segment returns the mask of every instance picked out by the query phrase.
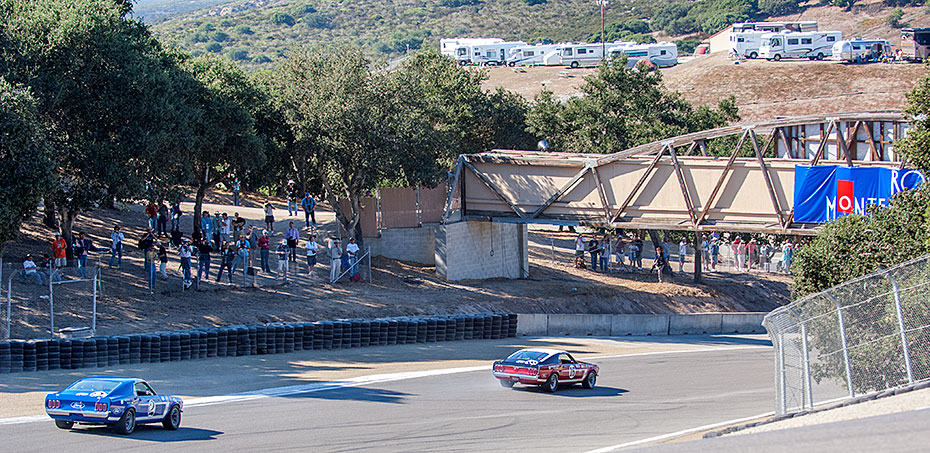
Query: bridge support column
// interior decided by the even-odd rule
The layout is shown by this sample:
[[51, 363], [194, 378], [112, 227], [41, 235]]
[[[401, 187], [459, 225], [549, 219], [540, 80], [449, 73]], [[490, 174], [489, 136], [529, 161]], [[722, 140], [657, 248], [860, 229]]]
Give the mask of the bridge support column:
[[695, 252], [694, 267], [694, 282], [699, 284], [702, 283], [702, 261], [703, 257], [702, 242], [701, 232], [699, 230], [695, 230], [694, 235], [694, 248]]
[[509, 278], [513, 279], [529, 277], [529, 268], [527, 242], [527, 228], [525, 224], [502, 223], [475, 221], [464, 221], [439, 226], [435, 233], [435, 252], [436, 270], [439, 275], [449, 281], [469, 279]]

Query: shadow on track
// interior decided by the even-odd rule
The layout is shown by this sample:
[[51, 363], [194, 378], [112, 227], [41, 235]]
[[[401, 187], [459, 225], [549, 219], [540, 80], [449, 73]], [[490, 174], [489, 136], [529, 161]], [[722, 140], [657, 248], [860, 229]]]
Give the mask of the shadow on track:
[[220, 431], [182, 426], [178, 430], [174, 431], [167, 430], [155, 425], [138, 425], [130, 436], [123, 436], [115, 433], [108, 427], [101, 426], [83, 427], [72, 429], [72, 433], [77, 434], [101, 436], [118, 438], [122, 439], [165, 443], [174, 442], [216, 440], [218, 436], [224, 434]]
[[[559, 387], [558, 391], [551, 395], [559, 397], [582, 398], [615, 397], [629, 392], [629, 390], [620, 388], [596, 386], [592, 389], [585, 389], [578, 385]], [[533, 386], [529, 386], [517, 384], [512, 390], [515, 391], [522, 391], [547, 394], [541, 387]]]
[[382, 403], [403, 404], [405, 399], [413, 395], [407, 393], [368, 387], [347, 387], [343, 388], [336, 388], [282, 396], [284, 398], [313, 398], [329, 400], [343, 400], [360, 401]]

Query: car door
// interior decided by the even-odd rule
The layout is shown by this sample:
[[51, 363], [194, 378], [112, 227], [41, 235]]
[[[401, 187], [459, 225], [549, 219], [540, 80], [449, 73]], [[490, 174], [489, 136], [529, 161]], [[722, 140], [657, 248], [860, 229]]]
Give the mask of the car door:
[[576, 371], [571, 356], [566, 353], [559, 353], [559, 381], [564, 382], [570, 381], [576, 379]]
[[157, 409], [157, 398], [155, 393], [147, 383], [139, 381], [134, 384], [134, 392], [139, 401], [136, 405], [136, 418], [139, 420], [155, 418]]

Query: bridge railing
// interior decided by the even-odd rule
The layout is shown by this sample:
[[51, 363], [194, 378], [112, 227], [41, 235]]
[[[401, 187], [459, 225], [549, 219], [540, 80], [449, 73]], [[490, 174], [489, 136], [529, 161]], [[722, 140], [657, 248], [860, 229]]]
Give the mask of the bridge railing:
[[887, 389], [930, 378], [930, 254], [838, 285], [820, 293], [809, 295], [768, 314], [763, 322], [773, 342], [775, 353], [776, 413], [781, 414], [812, 408], [815, 404]]

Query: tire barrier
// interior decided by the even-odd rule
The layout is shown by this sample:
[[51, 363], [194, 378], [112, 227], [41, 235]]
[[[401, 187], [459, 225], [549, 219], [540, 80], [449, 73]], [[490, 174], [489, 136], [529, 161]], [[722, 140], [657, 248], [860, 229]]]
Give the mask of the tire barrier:
[[327, 321], [241, 325], [198, 329], [175, 332], [161, 332], [88, 338], [0, 341], [0, 374], [63, 369], [68, 370], [95, 367], [112, 367], [131, 364], [194, 360], [218, 357], [234, 357], [316, 350], [341, 349], [375, 346], [515, 337], [517, 330], [517, 314], [491, 313], [387, 318], [383, 319], [346, 319]]

